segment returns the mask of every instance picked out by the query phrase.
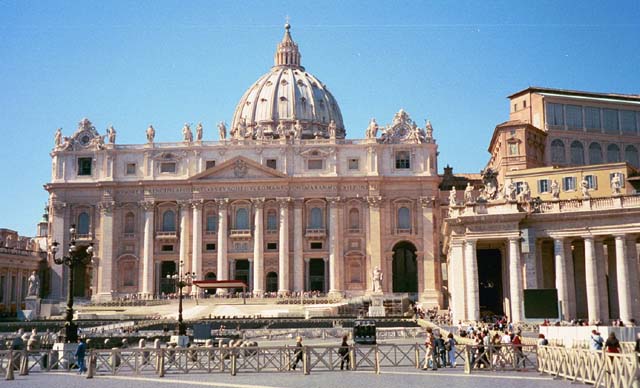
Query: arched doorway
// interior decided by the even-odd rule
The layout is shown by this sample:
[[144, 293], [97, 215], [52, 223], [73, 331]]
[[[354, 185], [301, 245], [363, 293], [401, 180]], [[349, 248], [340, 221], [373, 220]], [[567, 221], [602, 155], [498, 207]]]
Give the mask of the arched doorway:
[[[209, 272], [205, 274], [204, 280], [217, 280], [217, 278], [216, 274], [212, 272]], [[205, 294], [210, 295], [214, 295], [216, 291], [216, 289], [206, 289], [205, 292]]]
[[416, 255], [416, 248], [412, 243], [404, 241], [396, 244], [393, 249], [392, 278], [393, 283], [392, 288], [393, 292], [404, 293], [418, 293], [418, 275]]
[[268, 272], [266, 276], [266, 292], [277, 292], [278, 290], [278, 275], [274, 272]]
[[479, 299], [481, 316], [492, 315], [504, 315], [503, 300], [502, 273], [502, 257], [500, 249], [477, 249]]
[[317, 291], [322, 293], [326, 292], [325, 287], [325, 264], [324, 260], [320, 258], [314, 259], [309, 259], [309, 291]]
[[[237, 260], [235, 262], [234, 276], [234, 280], [242, 281], [250, 288], [249, 275], [250, 269], [250, 265], [249, 260], [245, 259]], [[241, 292], [243, 289], [236, 289], [235, 292]]]
[[172, 294], [176, 292], [176, 282], [173, 278], [167, 277], [177, 273], [177, 267], [176, 262], [172, 261], [161, 261], [160, 286], [160, 293], [165, 295]]
[[86, 264], [81, 261], [76, 264], [73, 268], [73, 293], [74, 297], [83, 298], [91, 297], [91, 285], [92, 275], [91, 271], [92, 267], [90, 259], [87, 255], [86, 250], [89, 246], [79, 246], [77, 255], [85, 255]]

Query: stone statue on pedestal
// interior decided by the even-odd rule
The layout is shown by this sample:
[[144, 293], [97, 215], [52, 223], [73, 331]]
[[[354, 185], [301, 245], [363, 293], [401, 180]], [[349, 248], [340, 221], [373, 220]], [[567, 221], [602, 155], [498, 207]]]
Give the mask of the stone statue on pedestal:
[[551, 190], [552, 198], [555, 199], [559, 199], [560, 194], [559, 185], [557, 181], [557, 180], [554, 179], [551, 184]]
[[109, 144], [115, 144], [116, 138], [116, 131], [113, 126], [111, 126], [107, 129], [107, 133], [108, 139]]
[[470, 182], [468, 182], [464, 193], [464, 202], [467, 203], [472, 203], [474, 202], [473, 195], [473, 187]]
[[590, 197], [589, 190], [589, 186], [588, 182], [584, 177], [581, 182], [581, 189], [582, 197], [585, 199], [589, 199]]
[[366, 130], [366, 138], [370, 139], [371, 138], [376, 138], [379, 127], [374, 117], [370, 121], [369, 125]]
[[372, 276], [373, 292], [376, 293], [382, 293], [382, 287], [383, 273], [380, 268], [377, 266], [373, 269]]
[[452, 187], [449, 194], [449, 206], [456, 206], [457, 204], [457, 198], [456, 200], [457, 194], [455, 186], [452, 186]]
[[39, 276], [38, 278], [37, 274], [34, 270], [28, 279], [28, 291], [27, 295], [30, 296], [35, 296], [37, 297], [39, 293], [40, 285]]
[[611, 185], [612, 195], [620, 195], [621, 193], [621, 183], [620, 178], [618, 173], [614, 173], [611, 179]]
[[226, 125], [224, 122], [225, 121], [222, 121], [218, 123], [219, 135], [219, 139], [221, 140], [225, 140], [227, 132]]
[[155, 131], [152, 125], [149, 125], [149, 126], [146, 131], [147, 142], [150, 143], [154, 143]]
[[182, 130], [183, 136], [183, 141], [188, 142], [190, 142], [189, 143], [193, 141], [193, 136], [192, 132], [188, 123], [185, 123]]
[[203, 127], [201, 122], [199, 122], [196, 128], [196, 140], [198, 141], [202, 141], [203, 135]]
[[58, 128], [56, 131], [54, 138], [54, 144], [56, 149], [62, 146], [62, 135], [61, 128]]

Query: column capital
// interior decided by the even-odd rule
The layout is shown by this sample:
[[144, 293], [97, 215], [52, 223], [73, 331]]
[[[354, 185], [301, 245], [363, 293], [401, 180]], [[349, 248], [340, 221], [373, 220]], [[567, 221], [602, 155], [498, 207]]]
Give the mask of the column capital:
[[522, 237], [520, 236], [509, 236], [507, 238], [510, 243], [514, 242], [519, 243], [522, 241]]
[[153, 211], [155, 206], [155, 202], [152, 200], [144, 200], [139, 202], [138, 201], [138, 205], [146, 211], [146, 212]]
[[464, 240], [465, 245], [476, 246], [478, 241], [478, 239], [472, 238], [468, 238]]
[[102, 215], [103, 214], [112, 214], [113, 210], [115, 206], [115, 202], [113, 201], [102, 201], [98, 203], [98, 207]]
[[261, 209], [264, 207], [265, 199], [264, 197], [259, 197], [261, 198], [252, 198], [251, 201], [253, 205], [256, 209]]
[[327, 197], [327, 201], [329, 202], [330, 206], [334, 206], [338, 204], [341, 200], [342, 199], [338, 196], [334, 196], [336, 197]]
[[625, 240], [627, 237], [627, 235], [623, 233], [619, 233], [617, 234], [613, 234], [614, 239], [617, 240]]
[[369, 207], [375, 208], [379, 208], [381, 207], [384, 200], [382, 196], [367, 196], [366, 198], [367, 204], [368, 202]]
[[290, 197], [277, 197], [276, 200], [278, 204], [281, 208], [286, 208], [292, 200], [292, 198]]
[[189, 203], [191, 206], [193, 210], [200, 210], [202, 209], [204, 204], [204, 200], [200, 199], [193, 199], [189, 201]]
[[190, 206], [190, 200], [177, 200], [177, 206], [179, 210], [183, 210]]
[[52, 204], [53, 207], [56, 212], [58, 212], [62, 211], [67, 207], [67, 203], [58, 201], [53, 201]]
[[306, 257], [303, 258], [303, 259], [305, 263], [309, 263], [311, 259], [312, 258]]
[[585, 240], [589, 240], [593, 242], [595, 240], [595, 236], [591, 235], [582, 235], [584, 236], [580, 236]]
[[299, 209], [300, 209], [303, 207], [304, 203], [304, 198], [294, 198], [293, 200], [294, 208]]
[[226, 210], [229, 204], [229, 198], [217, 198], [214, 200], [220, 210]]
[[436, 197], [432, 197], [422, 196], [418, 198], [418, 202], [422, 208], [434, 208], [436, 203]]

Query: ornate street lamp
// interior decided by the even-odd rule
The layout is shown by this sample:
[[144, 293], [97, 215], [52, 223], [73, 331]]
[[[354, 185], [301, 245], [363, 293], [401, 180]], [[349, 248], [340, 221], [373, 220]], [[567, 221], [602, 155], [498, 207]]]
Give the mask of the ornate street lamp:
[[183, 321], [182, 312], [183, 288], [186, 286], [191, 286], [193, 281], [196, 276], [195, 272], [191, 272], [183, 273], [182, 270], [183, 265], [183, 261], [180, 261], [179, 269], [178, 273], [171, 274], [167, 274], [165, 278], [175, 280], [177, 289], [178, 287], [179, 297], [178, 319], [177, 330], [179, 336], [186, 336], [186, 327]]
[[66, 265], [69, 269], [67, 297], [67, 303], [65, 319], [65, 336], [62, 342], [68, 342], [73, 343], [77, 342], [78, 336], [77, 324], [73, 323], [73, 307], [74, 299], [73, 295], [74, 281], [74, 273], [75, 267], [81, 264], [85, 265], [91, 262], [93, 255], [93, 242], [88, 246], [80, 247], [76, 245], [76, 239], [77, 237], [75, 225], [74, 223], [69, 230], [70, 241], [67, 256], [57, 257], [58, 248], [60, 244], [55, 241], [51, 244], [50, 251], [55, 263], [59, 265]]

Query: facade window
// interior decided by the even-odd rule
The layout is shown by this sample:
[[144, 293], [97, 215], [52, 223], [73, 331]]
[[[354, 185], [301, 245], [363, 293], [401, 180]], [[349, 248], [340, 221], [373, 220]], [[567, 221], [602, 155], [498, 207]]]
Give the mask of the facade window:
[[635, 134], [637, 126], [636, 111], [621, 110], [621, 129], [623, 133], [630, 134]]
[[610, 163], [620, 162], [621, 160], [620, 155], [620, 151], [619, 147], [615, 144], [610, 144], [607, 148], [607, 162]]
[[538, 180], [538, 193], [542, 194], [543, 193], [549, 193], [550, 191], [550, 181], [547, 179], [541, 179], [543, 180]]
[[322, 209], [317, 207], [315, 207], [311, 209], [310, 214], [310, 220], [309, 227], [312, 229], [319, 229], [323, 228], [323, 224]]
[[589, 130], [595, 131], [599, 132], [601, 128], [601, 116], [599, 108], [589, 107], [585, 107], [584, 111], [585, 113], [585, 125], [588, 131]]
[[136, 175], [136, 164], [134, 163], [127, 163], [126, 165], [125, 174], [128, 175]]
[[348, 160], [348, 169], [351, 170], [359, 170], [359, 159], [358, 159], [353, 158]]
[[270, 242], [268, 243], [267, 244], [267, 250], [274, 251], [278, 249], [278, 244], [275, 242]]
[[589, 160], [590, 164], [599, 164], [603, 162], [603, 158], [602, 151], [600, 144], [596, 143], [591, 143], [589, 147]]
[[359, 210], [356, 208], [351, 208], [349, 212], [349, 228], [352, 229], [359, 229], [360, 227]]
[[551, 146], [551, 157], [552, 163], [562, 163], [560, 164], [566, 163], [564, 142], [560, 139], [556, 139], [552, 141]]
[[323, 160], [321, 159], [311, 159], [307, 161], [307, 166], [308, 170], [322, 170], [323, 168]]
[[273, 169], [277, 169], [277, 159], [267, 159], [266, 162], [266, 166]]
[[248, 212], [246, 208], [240, 208], [236, 210], [235, 224], [235, 228], [237, 229], [244, 230], [248, 230], [249, 228], [249, 217]]
[[574, 165], [584, 165], [584, 148], [581, 142], [577, 141], [573, 141], [575, 142], [572, 142], [570, 147], [571, 151], [571, 164]]
[[517, 155], [519, 154], [518, 149], [518, 143], [513, 142], [508, 144], [509, 154], [510, 155]]
[[78, 175], [81, 176], [88, 176], [92, 175], [92, 158], [88, 157], [77, 158], [78, 166]]
[[562, 181], [563, 183], [563, 191], [575, 191], [576, 189], [576, 178], [574, 177], [563, 177]]
[[218, 223], [218, 216], [214, 214], [208, 214], [206, 218], [206, 231], [211, 232], [215, 232], [217, 231]]
[[316, 250], [320, 250], [323, 249], [323, 243], [321, 242], [311, 242], [310, 245], [310, 249]]
[[174, 248], [174, 246], [170, 244], [166, 244], [168, 245], [162, 245], [161, 250], [163, 252], [173, 252]]
[[628, 145], [625, 149], [625, 161], [637, 168], [640, 167], [640, 165], [639, 156], [637, 148], [632, 145]]
[[409, 208], [405, 207], [400, 207], [398, 210], [398, 228], [401, 229], [410, 229], [411, 227], [410, 211]]
[[525, 100], [523, 100], [523, 108], [526, 108], [527, 106], [527, 101]]
[[272, 209], [267, 212], [267, 230], [274, 231], [278, 229], [278, 219], [276, 211]]
[[566, 121], [568, 129], [583, 129], [583, 124], [582, 107], [574, 105], [565, 105], [566, 113]]
[[517, 111], [517, 103], [514, 103], [513, 106], [513, 110], [514, 112]]
[[563, 104], [546, 103], [546, 119], [547, 125], [554, 126], [564, 126]]
[[175, 232], [176, 230], [176, 225], [175, 214], [172, 210], [168, 210], [163, 213], [162, 220], [162, 231], [169, 232]]
[[584, 179], [587, 183], [587, 188], [590, 189], [594, 190], [597, 189], [597, 177], [594, 175], [588, 175], [584, 176]]
[[135, 231], [135, 217], [133, 213], [132, 212], [128, 212], [125, 216], [124, 229], [124, 233], [129, 234], [133, 234]]
[[90, 218], [88, 213], [86, 212], [82, 212], [78, 215], [77, 232], [80, 235], [87, 235], [89, 234], [90, 226]]
[[603, 109], [603, 125], [605, 132], [612, 133], [619, 133], [618, 110], [610, 109]]
[[214, 160], [207, 160], [205, 163], [205, 169], [209, 169], [215, 167], [216, 165], [216, 161]]
[[176, 162], [162, 162], [160, 165], [160, 172], [163, 173], [175, 173], [176, 171]]
[[398, 169], [410, 169], [410, 153], [407, 151], [397, 151], [395, 157], [395, 168]]
[[214, 243], [207, 243], [205, 246], [205, 250], [208, 251], [215, 251], [216, 249], [216, 244]]

